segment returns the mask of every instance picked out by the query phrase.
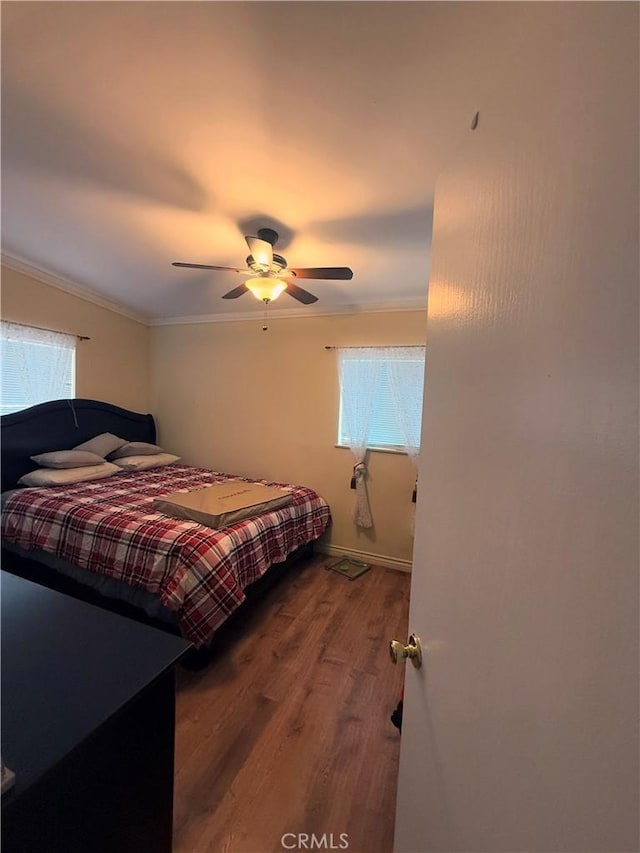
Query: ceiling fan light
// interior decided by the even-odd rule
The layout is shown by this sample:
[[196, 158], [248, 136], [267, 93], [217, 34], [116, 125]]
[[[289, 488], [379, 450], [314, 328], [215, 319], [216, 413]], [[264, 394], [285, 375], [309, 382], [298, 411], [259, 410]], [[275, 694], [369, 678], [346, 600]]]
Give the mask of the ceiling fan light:
[[248, 280], [244, 283], [250, 291], [258, 300], [271, 302], [277, 298], [287, 287], [286, 283], [278, 279], [257, 277]]

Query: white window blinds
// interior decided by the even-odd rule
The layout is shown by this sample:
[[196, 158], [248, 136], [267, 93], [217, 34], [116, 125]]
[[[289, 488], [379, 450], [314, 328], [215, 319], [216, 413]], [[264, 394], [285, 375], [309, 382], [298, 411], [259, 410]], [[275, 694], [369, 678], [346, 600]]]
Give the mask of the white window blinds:
[[[358, 438], [360, 443], [370, 448], [389, 448], [407, 450], [411, 456], [418, 452], [420, 439], [425, 356], [425, 347], [378, 347], [374, 348], [351, 348], [339, 350], [340, 380], [341, 392], [338, 437], [338, 444], [351, 446], [353, 438]], [[353, 410], [365, 421], [363, 426], [355, 428]]]
[[0, 412], [4, 414], [17, 411], [42, 402], [75, 396], [75, 360], [76, 336], [38, 329], [28, 326], [0, 321], [0, 359], [1, 367]]

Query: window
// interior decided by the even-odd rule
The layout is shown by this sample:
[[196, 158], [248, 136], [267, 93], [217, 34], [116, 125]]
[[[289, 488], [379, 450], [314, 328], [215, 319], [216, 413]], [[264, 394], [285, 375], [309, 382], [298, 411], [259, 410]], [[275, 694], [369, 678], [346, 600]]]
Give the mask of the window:
[[425, 356], [425, 347], [377, 347], [373, 348], [346, 348], [338, 351], [341, 390], [338, 432], [338, 444], [349, 446], [362, 441], [362, 434], [366, 434], [365, 445], [370, 448], [385, 448], [418, 452], [420, 439]]
[[0, 413], [5, 414], [17, 411], [42, 402], [75, 396], [75, 356], [76, 336], [1, 321], [0, 327], [1, 392], [0, 397]]

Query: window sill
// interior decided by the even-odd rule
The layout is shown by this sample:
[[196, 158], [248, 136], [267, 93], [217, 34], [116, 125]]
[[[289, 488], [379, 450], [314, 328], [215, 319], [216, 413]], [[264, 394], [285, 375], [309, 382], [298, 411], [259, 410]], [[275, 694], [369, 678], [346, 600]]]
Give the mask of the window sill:
[[[400, 447], [381, 447], [371, 446], [366, 449], [370, 452], [377, 452], [393, 454], [398, 455], [408, 455], [406, 451]], [[348, 445], [336, 444], [333, 446], [339, 449], [344, 449], [348, 450], [350, 449]]]

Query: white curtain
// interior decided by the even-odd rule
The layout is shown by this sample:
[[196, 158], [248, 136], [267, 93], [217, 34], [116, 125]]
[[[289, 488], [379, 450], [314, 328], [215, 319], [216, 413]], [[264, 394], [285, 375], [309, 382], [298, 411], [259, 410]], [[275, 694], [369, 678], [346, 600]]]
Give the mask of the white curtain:
[[2, 413], [12, 412], [46, 401], [75, 396], [75, 359], [76, 337], [62, 333], [43, 330], [19, 324], [2, 321], [0, 325], [0, 354], [2, 366]]
[[353, 478], [355, 482], [356, 504], [354, 517], [356, 525], [363, 528], [371, 528], [373, 524], [368, 498], [366, 481], [367, 473], [367, 442], [372, 418], [376, 379], [378, 350], [374, 348], [359, 348], [356, 355], [354, 350], [338, 348], [337, 352], [338, 366], [341, 394], [341, 411], [344, 419], [350, 447], [354, 461]]
[[352, 485], [356, 490], [355, 522], [359, 527], [368, 528], [373, 526], [366, 485], [367, 471], [367, 446], [392, 446], [405, 449], [417, 474], [421, 426], [425, 347], [376, 347], [338, 348], [337, 353], [340, 384], [342, 421], [340, 427], [340, 436], [350, 447], [354, 460]]
[[404, 447], [417, 473], [420, 442], [423, 397], [424, 349], [413, 347], [390, 347], [386, 349], [391, 382], [390, 383], [397, 415], [404, 439]]
[[[404, 447], [414, 468], [415, 482], [411, 500], [415, 504], [417, 485], [423, 401], [424, 367], [425, 349], [412, 347], [394, 347], [388, 348], [390, 383], [395, 406], [404, 439]], [[410, 528], [413, 532], [415, 522], [415, 512], [411, 512]]]

